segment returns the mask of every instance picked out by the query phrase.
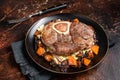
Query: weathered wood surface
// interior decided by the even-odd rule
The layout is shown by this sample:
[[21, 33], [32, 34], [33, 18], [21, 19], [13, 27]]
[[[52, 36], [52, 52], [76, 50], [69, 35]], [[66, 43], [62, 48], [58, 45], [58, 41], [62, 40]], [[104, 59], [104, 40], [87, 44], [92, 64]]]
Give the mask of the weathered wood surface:
[[120, 31], [120, 0], [26, 0], [0, 0], [0, 21], [4, 20], [13, 19], [24, 17], [30, 14], [49, 7], [54, 5], [67, 2], [68, 3], [70, 3], [68, 7], [64, 9], [56, 11], [46, 14], [32, 18], [29, 20], [24, 22], [11, 25], [0, 25], [0, 80], [25, 80], [28, 78], [22, 74], [19, 68], [14, 59], [12, 50], [10, 45], [11, 43], [16, 41], [23, 40], [27, 31], [31, 26], [32, 24], [43, 17], [51, 15], [58, 13], [65, 13], [69, 12], [70, 13], [74, 13], [81, 14], [87, 16], [96, 21], [103, 26], [106, 31], [110, 33], [110, 35], [112, 38], [112, 40], [116, 41], [116, 44], [109, 50], [107, 55], [102, 63], [97, 67], [96, 68], [89, 71], [81, 74], [71, 75], [59, 75], [52, 78], [51, 80], [120, 80], [119, 76], [120, 76]]

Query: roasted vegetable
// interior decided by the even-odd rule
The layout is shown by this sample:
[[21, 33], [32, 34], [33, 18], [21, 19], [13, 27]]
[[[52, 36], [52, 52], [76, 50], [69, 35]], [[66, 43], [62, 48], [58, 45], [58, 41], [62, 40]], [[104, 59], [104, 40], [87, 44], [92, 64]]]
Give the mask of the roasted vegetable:
[[92, 61], [86, 58], [83, 58], [83, 62], [85, 66], [88, 66], [90, 63]]
[[99, 46], [97, 45], [93, 45], [91, 48], [92, 52], [93, 51], [97, 56], [99, 51]]
[[80, 57], [84, 56], [82, 55], [84, 54], [80, 52], [77, 56]]
[[94, 58], [94, 55], [92, 51], [88, 52], [88, 58]]
[[40, 34], [40, 31], [36, 30], [37, 31], [33, 34], [36, 36]]
[[46, 59], [49, 63], [53, 58], [50, 54], [46, 54], [48, 55], [45, 55], [45, 61]]
[[72, 21], [78, 23], [80, 21], [76, 18]]
[[68, 56], [68, 61], [69, 65], [77, 66], [77, 62], [75, 58], [71, 56]]
[[45, 49], [42, 47], [38, 47], [37, 52], [36, 53], [40, 56], [44, 54], [45, 53]]

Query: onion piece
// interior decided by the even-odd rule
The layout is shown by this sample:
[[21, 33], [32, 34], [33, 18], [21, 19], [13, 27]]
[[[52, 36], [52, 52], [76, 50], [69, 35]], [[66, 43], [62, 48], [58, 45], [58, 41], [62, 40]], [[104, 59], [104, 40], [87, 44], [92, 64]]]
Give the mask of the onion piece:
[[40, 25], [42, 26], [38, 26], [40, 27], [36, 30], [41, 31], [42, 31], [44, 27], [44, 25]]

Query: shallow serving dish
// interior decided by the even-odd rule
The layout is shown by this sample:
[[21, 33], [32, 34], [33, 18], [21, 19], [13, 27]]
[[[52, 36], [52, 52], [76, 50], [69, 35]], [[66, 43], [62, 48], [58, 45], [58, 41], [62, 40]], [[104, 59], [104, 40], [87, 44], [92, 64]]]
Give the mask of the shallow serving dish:
[[[26, 47], [27, 53], [32, 60], [40, 67], [41, 67], [47, 70], [55, 73], [64, 74], [71, 74], [84, 72], [95, 67], [96, 66], [102, 61], [106, 54], [108, 49], [108, 46], [109, 42], [106, 34], [103, 29], [99, 24], [92, 20], [86, 17], [81, 15], [77, 15], [69, 13], [60, 13], [62, 14], [58, 14], [46, 17], [39, 20], [35, 23], [32, 26], [28, 31], [26, 35], [25, 41], [25, 45]], [[35, 45], [34, 34], [36, 30], [39, 26], [47, 23], [57, 19], [66, 20], [72, 20], [76, 18], [78, 18], [80, 22], [82, 22], [88, 25], [94, 26], [93, 27], [96, 33], [96, 37], [98, 41], [97, 44], [100, 46], [99, 53], [97, 56], [96, 55], [92, 61], [92, 64], [87, 67], [83, 67], [79, 69], [77, 68], [71, 69], [70, 71], [66, 72], [61, 72], [59, 68], [58, 67], [54, 68], [48, 63], [50, 62], [48, 62], [42, 58], [39, 57], [36, 53], [35, 49]]]

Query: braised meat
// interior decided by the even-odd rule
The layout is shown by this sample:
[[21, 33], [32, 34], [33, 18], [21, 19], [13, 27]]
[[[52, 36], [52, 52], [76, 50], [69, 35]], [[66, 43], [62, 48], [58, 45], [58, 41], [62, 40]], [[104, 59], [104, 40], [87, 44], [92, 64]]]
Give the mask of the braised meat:
[[80, 22], [78, 23], [72, 23], [70, 30], [71, 36], [72, 36], [72, 40], [75, 46], [76, 45], [79, 47], [81, 47], [81, 49], [86, 48], [88, 48], [92, 46], [94, 42], [94, 37], [93, 39], [94, 35], [94, 29], [92, 27]]
[[42, 32], [42, 39], [41, 37], [43, 44], [44, 44], [49, 48], [49, 52], [52, 52], [50, 53], [63, 56], [67, 56], [81, 49], [88, 48], [89, 48], [93, 45], [94, 41], [94, 29], [91, 27], [81, 22], [77, 23], [76, 22], [64, 21], [53, 21], [55, 22], [51, 22], [47, 24], [46, 24]]

